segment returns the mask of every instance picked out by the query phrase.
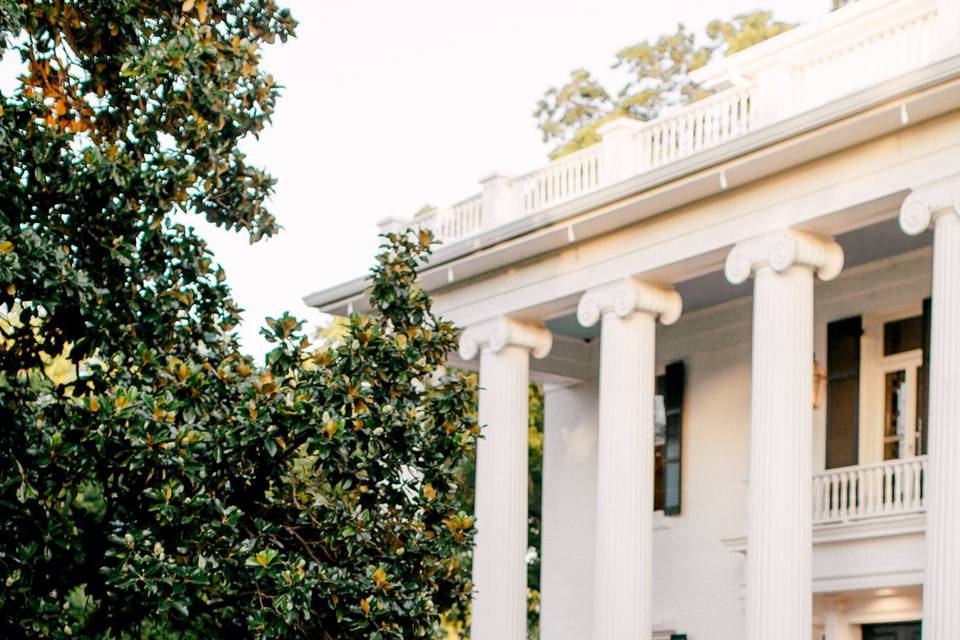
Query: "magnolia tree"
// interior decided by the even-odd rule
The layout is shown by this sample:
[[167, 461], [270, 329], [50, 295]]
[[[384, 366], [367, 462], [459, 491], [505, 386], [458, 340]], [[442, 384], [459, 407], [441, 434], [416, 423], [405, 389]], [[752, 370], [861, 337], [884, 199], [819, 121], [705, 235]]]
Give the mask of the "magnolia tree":
[[278, 89], [259, 65], [259, 46], [292, 35], [294, 20], [270, 0], [59, 0], [27, 2], [0, 0], [0, 48], [20, 54], [25, 70], [15, 91], [0, 100], [0, 637], [179, 638], [237, 637], [411, 638], [431, 636], [440, 613], [467, 605], [472, 519], [460, 510], [458, 474], [476, 439], [473, 379], [442, 374], [445, 355], [456, 346], [456, 329], [431, 313], [430, 300], [417, 284], [415, 268], [429, 254], [430, 236], [388, 235], [372, 275], [371, 313], [350, 319], [342, 341], [312, 350], [299, 321], [288, 315], [270, 321], [264, 332], [274, 346], [262, 368], [241, 352], [234, 330], [240, 314], [206, 244], [179, 221], [196, 214], [257, 239], [277, 231], [265, 204], [274, 181], [247, 163], [237, 145], [266, 126]]

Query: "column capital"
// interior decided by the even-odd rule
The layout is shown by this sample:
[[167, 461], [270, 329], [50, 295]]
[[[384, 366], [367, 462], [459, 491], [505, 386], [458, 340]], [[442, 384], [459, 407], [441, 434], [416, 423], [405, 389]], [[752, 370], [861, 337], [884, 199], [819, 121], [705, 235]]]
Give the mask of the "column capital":
[[590, 289], [584, 293], [579, 302], [576, 316], [581, 325], [589, 327], [597, 323], [602, 315], [610, 312], [615, 313], [621, 318], [625, 318], [635, 312], [647, 313], [656, 316], [666, 325], [676, 322], [682, 311], [682, 301], [678, 293], [672, 289], [651, 284], [629, 277]]
[[844, 263], [843, 249], [833, 240], [800, 230], [789, 228], [737, 243], [727, 256], [724, 272], [727, 278], [732, 284], [742, 284], [759, 268], [768, 266], [778, 273], [783, 272], [794, 266], [802, 266], [813, 270], [821, 280], [830, 280], [839, 275]]
[[485, 346], [495, 353], [499, 352], [508, 346], [516, 346], [528, 349], [535, 358], [543, 358], [548, 354], [552, 346], [552, 333], [542, 325], [518, 320], [506, 316], [502, 316], [466, 328], [460, 336], [459, 355], [466, 360], [474, 359]]
[[899, 221], [901, 229], [909, 235], [917, 235], [927, 230], [939, 215], [951, 213], [960, 215], [960, 178], [953, 178], [912, 190], [900, 206]]

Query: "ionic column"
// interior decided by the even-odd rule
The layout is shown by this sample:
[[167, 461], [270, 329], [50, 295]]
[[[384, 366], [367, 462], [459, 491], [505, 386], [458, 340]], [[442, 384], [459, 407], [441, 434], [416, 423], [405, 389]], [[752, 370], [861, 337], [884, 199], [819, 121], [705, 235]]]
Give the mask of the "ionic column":
[[657, 315], [667, 324], [676, 321], [681, 311], [681, 300], [676, 292], [630, 278], [588, 291], [580, 300], [577, 315], [581, 325], [591, 326], [601, 321], [597, 505], [594, 592], [594, 640], [650, 640], [652, 631], [652, 566], [654, 443], [655, 325]]
[[746, 568], [747, 597], [746, 640], [809, 640], [812, 626], [812, 488], [813, 273], [825, 280], [837, 276], [843, 265], [843, 251], [836, 243], [797, 230], [787, 230], [735, 245], [724, 266], [728, 280], [738, 285], [754, 275], [748, 546]]
[[483, 437], [478, 441], [476, 475], [475, 507], [477, 532], [474, 545], [473, 568], [474, 595], [471, 612], [471, 639], [476, 640], [526, 640], [527, 589], [526, 582], [528, 467], [528, 410], [529, 358], [531, 353], [539, 359], [547, 355], [552, 344], [551, 334], [543, 327], [502, 317], [465, 330], [461, 337], [460, 356], [468, 360], [480, 355], [479, 423], [483, 426]]
[[925, 640], [953, 640], [960, 637], [960, 179], [913, 192], [904, 202], [900, 212], [900, 225], [906, 233], [916, 235], [933, 226], [934, 232], [930, 370], [929, 375], [928, 455], [925, 483], [926, 519], [926, 560], [923, 596], [923, 636]]

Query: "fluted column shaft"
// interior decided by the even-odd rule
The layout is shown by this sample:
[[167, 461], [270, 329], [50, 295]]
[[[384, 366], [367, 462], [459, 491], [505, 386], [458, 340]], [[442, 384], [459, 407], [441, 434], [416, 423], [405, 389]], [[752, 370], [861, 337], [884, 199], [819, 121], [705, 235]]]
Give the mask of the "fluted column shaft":
[[813, 280], [815, 271], [822, 277], [834, 277], [842, 266], [842, 252], [837, 244], [800, 232], [789, 230], [736, 246], [727, 259], [727, 278], [738, 284], [754, 274], [748, 546], [746, 565], [747, 606], [746, 640], [809, 640], [812, 627], [812, 438]]
[[813, 349], [813, 272], [805, 267], [792, 267], [781, 274], [765, 266], [755, 273], [751, 405], [749, 511], [747, 568], [747, 639], [754, 640], [777, 638], [797, 640], [809, 638], [812, 623], [811, 576], [812, 407], [811, 392]]
[[598, 457], [596, 571], [594, 608], [595, 622], [595, 640], [646, 639], [651, 635], [654, 429], [653, 397], [655, 368], [654, 353], [655, 324], [653, 315], [637, 312], [624, 319], [608, 312], [602, 320]]
[[960, 637], [960, 177], [913, 192], [902, 204], [900, 216], [901, 227], [909, 234], [921, 233], [932, 226], [934, 230], [929, 388], [928, 443], [928, 458], [925, 482], [926, 524], [926, 560], [923, 596], [923, 636], [925, 640], [953, 640]]
[[935, 224], [931, 333], [928, 466], [926, 482], [927, 519], [926, 530], [926, 575], [924, 589], [924, 639], [929, 640], [948, 640], [960, 638], [960, 215], [939, 216]]
[[485, 347], [480, 356], [479, 423], [486, 426], [477, 447], [475, 510], [477, 522], [473, 570], [476, 597], [473, 603], [472, 637], [482, 640], [505, 638], [520, 640], [526, 637], [526, 576], [528, 475], [527, 468], [529, 353], [523, 347], [509, 346], [496, 353]]
[[470, 360], [479, 353], [480, 385], [478, 419], [483, 428], [477, 451], [475, 502], [477, 532], [474, 544], [473, 569], [474, 595], [471, 611], [471, 639], [476, 640], [526, 640], [527, 603], [526, 566], [527, 539], [529, 368], [530, 353], [542, 358], [550, 349], [550, 334], [544, 328], [502, 318], [467, 330], [461, 340], [461, 355]]
[[598, 465], [594, 599], [594, 640], [650, 640], [652, 631], [652, 570], [655, 358], [655, 322], [659, 313], [666, 323], [675, 320], [681, 309], [677, 293], [629, 279], [586, 293], [577, 312], [581, 323], [590, 326], [601, 317]]

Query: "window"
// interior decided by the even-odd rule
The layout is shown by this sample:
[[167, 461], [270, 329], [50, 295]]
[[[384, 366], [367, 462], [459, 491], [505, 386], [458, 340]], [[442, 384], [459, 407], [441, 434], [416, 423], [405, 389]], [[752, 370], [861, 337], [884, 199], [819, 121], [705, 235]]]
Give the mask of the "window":
[[923, 316], [887, 321], [883, 327], [883, 356], [880, 360], [878, 374], [883, 376], [883, 416], [882, 421], [883, 459], [888, 460], [912, 457], [923, 451], [922, 432], [918, 427], [918, 419], [921, 408], [919, 400], [923, 363]]
[[931, 303], [929, 299], [921, 305], [917, 303], [895, 310], [836, 320], [827, 325], [826, 452], [825, 465], [827, 469], [910, 457], [926, 454], [927, 376], [929, 369], [929, 336]]
[[664, 511], [665, 497], [664, 479], [666, 466], [665, 458], [666, 438], [666, 414], [664, 396], [662, 392], [663, 376], [658, 376], [657, 381], [658, 389], [655, 398], [655, 416], [654, 420], [655, 436], [654, 471], [655, 475], [654, 486], [654, 511]]
[[654, 509], [664, 511], [665, 515], [678, 515], [681, 511], [681, 463], [682, 441], [682, 419], [685, 379], [685, 367], [683, 362], [675, 362], [667, 365], [664, 374], [657, 377], [654, 410], [654, 428], [655, 436], [654, 459]]

